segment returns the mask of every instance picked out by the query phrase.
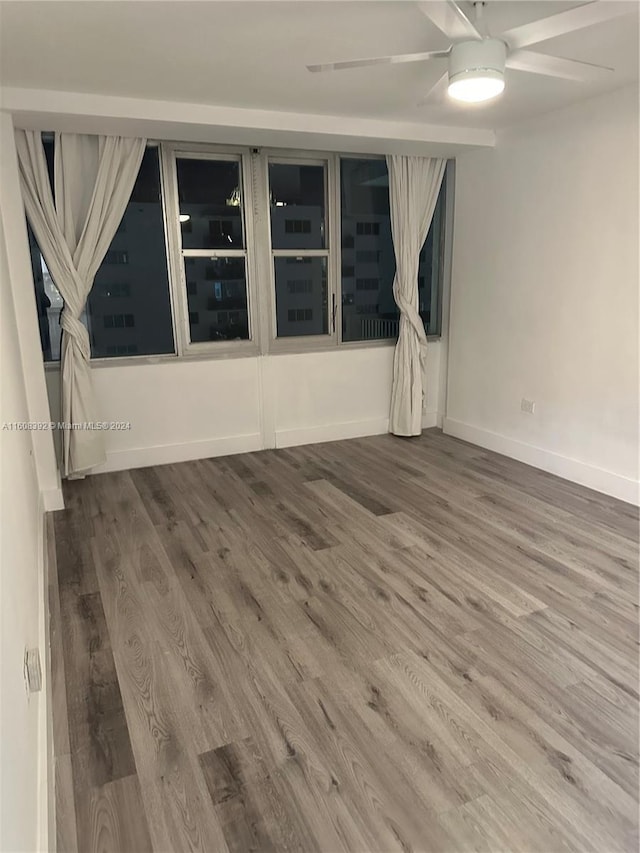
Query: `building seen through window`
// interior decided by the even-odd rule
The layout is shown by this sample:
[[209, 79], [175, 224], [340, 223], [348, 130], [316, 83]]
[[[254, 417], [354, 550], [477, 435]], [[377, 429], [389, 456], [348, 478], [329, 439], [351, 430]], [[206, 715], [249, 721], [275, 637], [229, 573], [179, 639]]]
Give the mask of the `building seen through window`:
[[250, 336], [248, 305], [248, 289], [243, 215], [242, 172], [239, 158], [219, 160], [201, 157], [177, 157], [176, 161], [181, 237], [188, 306], [190, 343], [195, 344], [220, 341], [248, 340]]
[[[320, 164], [271, 162], [269, 166], [271, 241], [273, 254], [277, 337], [288, 337], [327, 335], [329, 331], [329, 304], [326, 209], [326, 165]], [[300, 252], [304, 254], [289, 256], [285, 252]]]
[[[174, 349], [165, 234], [161, 197], [158, 147], [147, 147], [132, 194], [119, 227], [96, 275], [81, 320], [88, 330], [93, 359], [117, 356], [171, 353]], [[63, 300], [48, 271], [33, 233], [29, 227], [29, 239], [43, 353], [46, 361], [59, 360], [61, 335], [60, 322]], [[49, 163], [53, 162], [53, 142], [45, 139], [45, 152]]]
[[[395, 259], [390, 216], [388, 171], [386, 161], [381, 159], [357, 159], [341, 158], [341, 204], [342, 340], [351, 341], [397, 337], [399, 329], [399, 312], [393, 296], [393, 281], [395, 273]], [[428, 334], [438, 334], [439, 313], [432, 304], [431, 282], [434, 278], [438, 282], [444, 209], [444, 182], [433, 219], [424, 247], [420, 252], [419, 275], [419, 311]]]

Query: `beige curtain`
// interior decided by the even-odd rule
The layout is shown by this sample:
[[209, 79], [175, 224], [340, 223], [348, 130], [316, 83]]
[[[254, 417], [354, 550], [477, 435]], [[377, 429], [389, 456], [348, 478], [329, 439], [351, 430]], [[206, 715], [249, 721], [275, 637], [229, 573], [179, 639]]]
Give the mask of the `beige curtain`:
[[[40, 132], [16, 131], [16, 138], [22, 191], [27, 214], [48, 268], [65, 304], [61, 316], [62, 336], [61, 373], [62, 419], [67, 424], [93, 423], [99, 420], [91, 380], [89, 335], [80, 318], [97, 271], [115, 234], [131, 195], [145, 149], [146, 140], [64, 133], [56, 134], [54, 160], [54, 204]], [[105, 461], [104, 434], [99, 430], [65, 428], [63, 432], [63, 474], [67, 476], [84, 472]]]
[[388, 155], [386, 159], [388, 168], [391, 224], [396, 262], [396, 271], [393, 287], [394, 298], [400, 310], [400, 322], [399, 335], [395, 350], [390, 417], [390, 433], [401, 436], [414, 436], [422, 434], [422, 408], [427, 342], [424, 326], [419, 314], [418, 281], [419, 254], [424, 243], [432, 220], [446, 165], [446, 160], [413, 156]]

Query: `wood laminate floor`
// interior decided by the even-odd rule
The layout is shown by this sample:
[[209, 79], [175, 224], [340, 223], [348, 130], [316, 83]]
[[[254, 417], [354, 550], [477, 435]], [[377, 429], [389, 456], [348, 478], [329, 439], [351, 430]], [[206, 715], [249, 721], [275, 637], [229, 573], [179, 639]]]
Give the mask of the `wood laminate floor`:
[[636, 851], [638, 843], [638, 515], [631, 506], [433, 431], [413, 441], [382, 436], [101, 475], [65, 484], [66, 510], [54, 515], [55, 548], [50, 585], [58, 851], [203, 851], [207, 853], [376, 851]]

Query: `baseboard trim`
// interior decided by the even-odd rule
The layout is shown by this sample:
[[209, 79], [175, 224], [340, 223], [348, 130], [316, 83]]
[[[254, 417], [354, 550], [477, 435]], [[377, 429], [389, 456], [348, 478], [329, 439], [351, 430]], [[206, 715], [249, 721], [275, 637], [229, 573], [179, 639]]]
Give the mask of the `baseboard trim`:
[[38, 540], [39, 630], [39, 645], [43, 675], [42, 689], [38, 695], [38, 767], [37, 848], [40, 853], [56, 849], [55, 838], [55, 799], [53, 765], [53, 738], [50, 642], [49, 630], [50, 622], [49, 599], [49, 529], [51, 517], [46, 515], [45, 493], [41, 492], [39, 498]]
[[[179, 444], [162, 445], [118, 451], [108, 452], [106, 463], [91, 470], [91, 474], [97, 474], [220, 456], [257, 451], [265, 448], [260, 433], [255, 433]], [[362, 421], [346, 422], [303, 428], [277, 430], [275, 434], [275, 447], [280, 448], [361, 437], [387, 433], [389, 426], [388, 417]], [[45, 504], [48, 511], [64, 508], [61, 489], [45, 493]], [[428, 428], [438, 425], [438, 415], [434, 412], [423, 413], [422, 428]]]
[[43, 491], [41, 494], [45, 513], [46, 512], [61, 510], [65, 508], [62, 488], [60, 487], [54, 489]]
[[277, 448], [282, 448], [307, 444], [312, 444], [366, 436], [380, 434], [388, 432], [388, 418], [382, 418], [363, 421], [347, 422], [302, 428], [276, 430], [275, 439]]
[[256, 433], [177, 444], [162, 445], [119, 451], [107, 452], [107, 462], [92, 470], [91, 474], [95, 474], [167, 464], [254, 451], [262, 449], [262, 440], [260, 434]]
[[[362, 421], [348, 422], [303, 428], [276, 430], [276, 448], [281, 448], [341, 440], [387, 433], [389, 429], [389, 418], [384, 418]], [[423, 413], [422, 424], [423, 429], [430, 428], [437, 425], [438, 415], [434, 412]]]
[[442, 422], [442, 417], [438, 413], [434, 412], [424, 412], [422, 419], [422, 428], [425, 429], [432, 428], [437, 426], [441, 426]]
[[443, 418], [444, 433], [520, 461], [597, 491], [634, 505], [640, 505], [640, 482], [572, 458], [469, 424], [449, 418]]

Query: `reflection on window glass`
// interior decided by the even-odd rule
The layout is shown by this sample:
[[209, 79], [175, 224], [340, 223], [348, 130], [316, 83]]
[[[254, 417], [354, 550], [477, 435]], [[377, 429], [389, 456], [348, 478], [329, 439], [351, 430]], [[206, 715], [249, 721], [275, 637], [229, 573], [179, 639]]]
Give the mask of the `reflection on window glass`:
[[387, 166], [385, 160], [371, 160], [341, 159], [342, 245], [342, 324], [343, 340], [350, 341], [397, 337], [399, 324], [399, 315], [392, 291], [395, 262], [390, 220], [388, 180]]
[[188, 300], [191, 342], [196, 343], [215, 341], [249, 340], [249, 331], [245, 261], [242, 257], [221, 258], [188, 257], [184, 258]]
[[276, 257], [274, 261], [276, 298], [277, 330], [278, 337], [317, 335], [328, 334], [328, 300], [327, 259], [323, 257]]
[[241, 164], [237, 161], [220, 161], [204, 159], [176, 158], [180, 217], [183, 249], [241, 249], [244, 245], [242, 213]]
[[272, 245], [272, 249], [320, 249], [325, 247], [325, 168], [320, 165], [312, 165], [269, 163], [269, 177]]
[[[158, 149], [150, 146], [145, 151], [139, 173], [122, 220], [94, 280], [94, 284], [81, 319], [89, 331], [92, 358], [103, 358], [132, 355], [173, 353], [174, 348], [164, 226], [161, 198]], [[49, 274], [33, 234], [29, 227], [29, 239], [44, 361], [59, 361], [61, 334], [59, 319], [63, 301]]]

